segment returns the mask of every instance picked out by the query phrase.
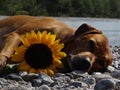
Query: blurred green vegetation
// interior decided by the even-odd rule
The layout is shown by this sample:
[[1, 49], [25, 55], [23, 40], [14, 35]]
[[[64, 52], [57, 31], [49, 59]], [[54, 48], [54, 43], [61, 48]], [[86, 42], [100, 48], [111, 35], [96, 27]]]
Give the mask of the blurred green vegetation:
[[103, 17], [116, 18], [120, 18], [120, 0], [0, 0], [0, 15], [9, 15], [24, 14], [38, 16], [57, 16], [80, 17]]

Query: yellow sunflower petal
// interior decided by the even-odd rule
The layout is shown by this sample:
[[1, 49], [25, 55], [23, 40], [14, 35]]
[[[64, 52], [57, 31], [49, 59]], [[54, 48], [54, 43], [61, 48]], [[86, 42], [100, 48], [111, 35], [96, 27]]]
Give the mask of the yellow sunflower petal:
[[48, 45], [50, 49], [51, 48], [54, 52], [54, 48], [52, 47], [58, 46], [60, 40], [57, 40], [53, 43], [51, 40]]
[[38, 43], [41, 43], [41, 34], [42, 34], [39, 30], [37, 33], [37, 39]]
[[56, 66], [53, 64], [49, 66], [49, 69], [53, 70], [55, 74], [57, 71]]
[[63, 68], [63, 63], [59, 60], [54, 60], [53, 62], [56, 67]]
[[21, 37], [20, 35], [20, 40], [22, 41], [23, 45], [28, 46], [31, 44], [27, 41], [29, 40], [25, 38], [26, 37], [22, 35]]
[[32, 38], [36, 38], [37, 37], [36, 33], [32, 30], [31, 32], [31, 36]]
[[39, 69], [38, 72], [41, 73], [39, 72], [43, 72], [47, 74], [48, 74], [46, 69]]
[[43, 43], [47, 35], [47, 31], [43, 31], [41, 37], [41, 43]]
[[27, 49], [23, 46], [25, 45], [21, 45], [21, 46], [15, 49], [15, 51], [16, 51], [14, 55], [10, 56], [12, 57], [11, 60], [15, 62], [20, 62], [24, 60], [24, 54], [26, 50]]
[[53, 45], [56, 38], [56, 35], [50, 35], [49, 39], [50, 41], [50, 45]]
[[42, 43], [48, 45], [49, 45], [50, 42], [49, 37], [51, 34], [52, 33], [48, 33], [48, 35], [46, 32], [46, 36], [43, 37], [45, 38], [41, 38], [44, 40], [41, 40]]
[[28, 71], [32, 68], [25, 62], [27, 61], [22, 61], [24, 62], [20, 63], [18, 70], [23, 71]]
[[29, 73], [37, 73], [37, 70], [33, 68], [32, 67], [29, 71]]
[[38, 35], [41, 36], [41, 32], [39, 30], [37, 33], [37, 37]]
[[61, 50], [64, 46], [64, 44], [60, 44], [58, 45], [54, 45], [52, 49], [56, 54], [56, 50], [57, 52], [61, 51]]
[[56, 60], [56, 58], [59, 59], [65, 58], [67, 56], [66, 53], [62, 52], [60, 52], [53, 55], [53, 56]]
[[15, 62], [20, 62], [24, 60], [24, 58], [23, 54], [19, 54], [21, 53], [13, 55], [12, 54], [12, 59], [11, 60]]
[[26, 33], [26, 38], [28, 38], [26, 39], [31, 38], [31, 34], [30, 33]]
[[26, 49], [27, 48], [23, 45], [20, 46], [15, 48], [15, 51], [18, 53], [24, 52]]
[[[38, 43], [37, 36], [37, 34], [33, 31], [30, 32], [32, 33], [26, 33], [26, 37], [25, 35], [24, 38], [28, 39], [23, 41], [27, 42], [24, 44], [27, 46], [29, 46], [29, 43], [31, 45], [37, 43]], [[23, 42], [22, 40], [23, 44], [25, 43]], [[28, 45], [25, 44], [28, 43]]]
[[53, 76], [54, 75], [54, 71], [52, 71], [52, 70], [48, 68], [47, 70], [48, 74], [48, 75]]

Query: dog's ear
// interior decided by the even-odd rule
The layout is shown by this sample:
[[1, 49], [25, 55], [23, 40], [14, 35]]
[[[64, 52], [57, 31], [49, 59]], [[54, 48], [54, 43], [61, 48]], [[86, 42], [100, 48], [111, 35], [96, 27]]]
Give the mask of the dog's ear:
[[99, 34], [103, 33], [99, 30], [98, 30], [95, 28], [87, 24], [82, 24], [76, 31], [74, 36], [77, 37], [84, 34], [87, 34], [94, 33], [92, 34], [97, 33], [101, 33]]

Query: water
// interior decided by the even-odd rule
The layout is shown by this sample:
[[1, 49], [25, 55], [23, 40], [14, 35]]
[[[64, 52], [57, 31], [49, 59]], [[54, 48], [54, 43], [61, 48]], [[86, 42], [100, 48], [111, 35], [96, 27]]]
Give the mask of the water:
[[115, 46], [116, 45], [120, 45], [120, 19], [108, 19], [100, 18], [102, 19], [94, 18], [73, 18], [69, 17], [67, 18], [58, 18], [60, 19], [69, 25], [73, 27], [78, 28], [81, 24], [86, 23], [91, 25], [98, 29], [102, 30], [102, 31], [108, 38], [110, 45]]
[[[61, 20], [67, 24], [73, 27], [77, 28], [84, 23], [86, 23], [91, 25], [98, 29], [102, 30], [103, 33], [108, 37], [110, 44], [110, 45], [115, 46], [116, 45], [120, 45], [120, 19], [108, 19], [100, 18], [102, 19], [94, 18], [84, 18], [70, 17], [56, 17]], [[4, 16], [0, 16], [0, 19], [5, 18]]]

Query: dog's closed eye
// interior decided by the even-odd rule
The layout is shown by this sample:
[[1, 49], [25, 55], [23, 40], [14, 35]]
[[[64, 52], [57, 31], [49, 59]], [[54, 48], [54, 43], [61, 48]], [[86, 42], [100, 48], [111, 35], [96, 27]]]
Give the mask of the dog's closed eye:
[[95, 44], [96, 44], [94, 40], [90, 40], [89, 43], [89, 45], [90, 51], [94, 51], [96, 46]]

